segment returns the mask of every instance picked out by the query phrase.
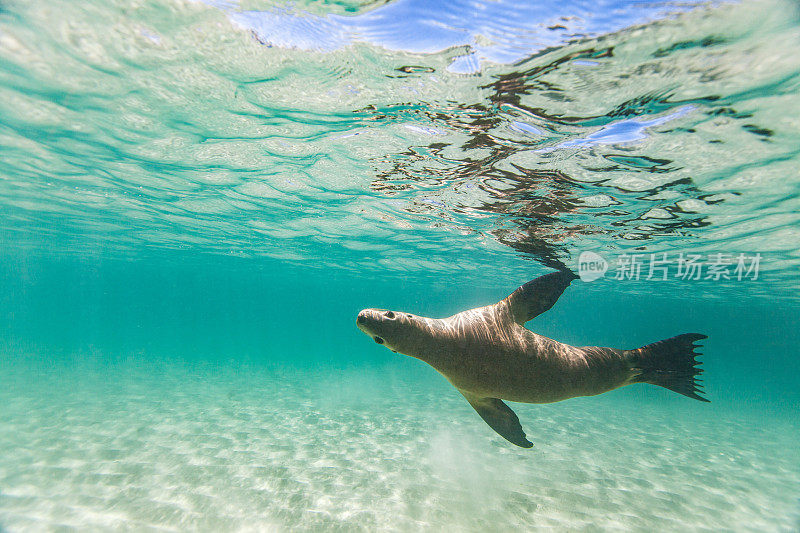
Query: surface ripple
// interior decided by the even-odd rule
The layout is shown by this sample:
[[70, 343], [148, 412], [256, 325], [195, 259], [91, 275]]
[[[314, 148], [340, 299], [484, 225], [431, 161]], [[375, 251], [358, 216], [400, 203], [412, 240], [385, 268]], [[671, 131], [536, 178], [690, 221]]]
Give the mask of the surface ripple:
[[[797, 122], [799, 71], [794, 57], [800, 41], [795, 7], [779, 0], [693, 5], [624, 2], [609, 12], [578, 2], [564, 3], [558, 24], [531, 12], [525, 23], [514, 24], [519, 2], [455, 2], [416, 11], [411, 0], [378, 4], [337, 3], [326, 12], [318, 5], [263, 4], [259, 12], [233, 2], [80, 3], [4, 2], [0, 20], [0, 240], [5, 248], [40, 249], [55, 253], [88, 253], [99, 248], [117, 256], [146, 254], [151, 249], [275, 258], [324, 268], [413, 274], [510, 275], [531, 259], [548, 266], [572, 265], [584, 249], [609, 253], [763, 253], [762, 268], [773, 290], [797, 288], [800, 194]], [[420, 16], [438, 30], [403, 33], [402, 28], [423, 28]], [[286, 40], [264, 36], [264, 28], [285, 32]], [[258, 27], [242, 23], [245, 17], [260, 17]], [[338, 36], [330, 47], [317, 33]]]

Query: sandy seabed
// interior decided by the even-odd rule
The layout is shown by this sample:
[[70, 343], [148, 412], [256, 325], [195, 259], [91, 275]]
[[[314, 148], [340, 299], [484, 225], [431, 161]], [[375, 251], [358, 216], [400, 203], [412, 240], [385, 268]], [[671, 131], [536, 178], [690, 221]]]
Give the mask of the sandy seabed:
[[544, 529], [594, 531], [800, 531], [800, 428], [792, 413], [743, 411], [721, 401], [707, 405], [639, 387], [635, 394], [621, 392], [541, 406], [512, 404], [535, 448], [519, 449], [494, 434], [443, 379], [414, 361], [383, 367], [334, 369], [133, 360], [114, 365], [56, 365], [6, 360], [1, 368], [5, 383], [0, 391], [0, 532], [74, 528], [79, 530], [436, 531], [520, 531]]

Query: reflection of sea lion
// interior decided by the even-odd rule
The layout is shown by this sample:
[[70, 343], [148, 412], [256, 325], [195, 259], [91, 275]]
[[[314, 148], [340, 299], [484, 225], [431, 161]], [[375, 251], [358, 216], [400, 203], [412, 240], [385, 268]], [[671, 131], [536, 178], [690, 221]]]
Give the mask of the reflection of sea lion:
[[626, 350], [598, 347], [573, 347], [536, 334], [523, 327], [524, 323], [550, 308], [575, 277], [571, 272], [559, 271], [542, 276], [524, 285], [497, 304], [465, 311], [444, 319], [418, 317], [406, 313], [366, 308], [358, 314], [357, 325], [362, 331], [390, 349], [425, 361], [447, 378], [466, 398], [479, 414], [497, 433], [518, 446], [531, 447], [514, 412], [502, 400], [531, 403], [550, 403], [574, 397], [600, 394], [628, 384], [642, 382], [661, 386], [697, 400], [709, 401], [700, 396], [696, 378], [702, 371], [697, 366], [694, 342], [707, 337], [700, 334], [684, 334], [636, 349]]

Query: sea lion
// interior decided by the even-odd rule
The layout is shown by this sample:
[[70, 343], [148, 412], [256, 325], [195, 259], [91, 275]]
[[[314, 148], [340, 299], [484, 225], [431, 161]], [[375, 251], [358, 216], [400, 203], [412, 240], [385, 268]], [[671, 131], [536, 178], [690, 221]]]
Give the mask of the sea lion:
[[455, 386], [490, 427], [507, 440], [524, 448], [531, 447], [516, 415], [502, 400], [529, 403], [551, 403], [574, 397], [596, 395], [633, 383], [648, 383], [661, 386], [694, 399], [707, 402], [696, 379], [701, 372], [694, 343], [708, 337], [695, 333], [684, 334], [631, 350], [597, 347], [573, 347], [534, 333], [524, 327], [526, 322], [551, 308], [566, 288], [578, 276], [567, 270], [549, 273], [523, 285], [506, 298], [495, 304], [468, 310], [444, 319], [425, 318], [402, 312], [377, 309], [364, 309], [357, 316], [357, 327], [379, 343], [394, 351], [417, 358], [429, 364]]

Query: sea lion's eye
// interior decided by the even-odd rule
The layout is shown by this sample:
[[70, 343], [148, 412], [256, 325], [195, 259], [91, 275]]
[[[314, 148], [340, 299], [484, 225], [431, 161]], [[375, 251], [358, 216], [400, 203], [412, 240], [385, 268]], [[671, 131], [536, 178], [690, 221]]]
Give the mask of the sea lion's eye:
[[389, 319], [393, 319], [395, 318], [395, 314], [391, 311], [387, 311], [384, 315], [385, 317]]

